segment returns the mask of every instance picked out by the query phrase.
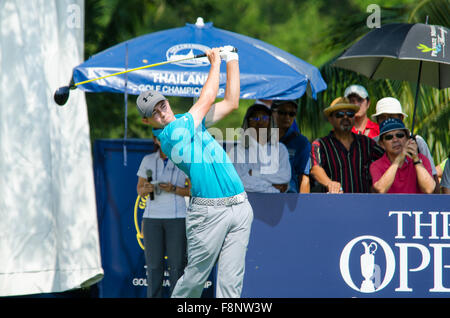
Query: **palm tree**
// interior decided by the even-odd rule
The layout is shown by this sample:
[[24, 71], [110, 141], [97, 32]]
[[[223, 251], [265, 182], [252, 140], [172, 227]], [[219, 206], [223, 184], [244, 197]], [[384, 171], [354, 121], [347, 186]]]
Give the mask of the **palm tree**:
[[[367, 18], [367, 13], [360, 13], [355, 15], [349, 16], [339, 22], [333, 29], [333, 33], [323, 45], [325, 49], [336, 52], [336, 56], [323, 64], [320, 68], [323, 77], [328, 84], [328, 89], [320, 94], [317, 101], [307, 98], [302, 98], [300, 102], [300, 115], [302, 119], [300, 127], [307, 136], [317, 136], [324, 135], [329, 130], [329, 126], [325, 125], [320, 110], [328, 106], [335, 97], [342, 96], [345, 89], [350, 84], [359, 83], [366, 87], [371, 97], [371, 107], [369, 114], [373, 113], [377, 99], [387, 96], [391, 96], [399, 99], [403, 106], [405, 113], [412, 114], [413, 110], [416, 84], [407, 82], [391, 80], [371, 80], [354, 72], [330, 66], [341, 53], [367, 33], [368, 29], [363, 21]], [[425, 138], [437, 164], [447, 157], [450, 150], [450, 111], [449, 103], [450, 99], [450, 88], [440, 90], [422, 85], [420, 89], [420, 97], [417, 109], [415, 127], [415, 132]], [[397, 22], [415, 23], [424, 22], [428, 15], [430, 24], [440, 25], [448, 27], [450, 23], [450, 3], [446, 0], [424, 0], [416, 4], [381, 9], [381, 20], [382, 24]], [[412, 116], [408, 116], [405, 121], [410, 128], [412, 123]]]

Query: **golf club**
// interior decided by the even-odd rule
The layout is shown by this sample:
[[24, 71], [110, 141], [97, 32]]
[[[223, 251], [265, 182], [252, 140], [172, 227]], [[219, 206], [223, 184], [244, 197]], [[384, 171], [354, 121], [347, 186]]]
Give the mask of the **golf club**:
[[[199, 54], [197, 55], [183, 58], [175, 60], [171, 60], [152, 64], [139, 67], [123, 71], [92, 79], [76, 83], [72, 83], [68, 86], [64, 86], [57, 89], [54, 94], [54, 100], [57, 104], [61, 106], [65, 105], [69, 97], [70, 91], [77, 88], [77, 86], [98, 80], [127, 73], [135, 71], [153, 67], [167, 64], [171, 63], [175, 63], [187, 60], [201, 58], [206, 56], [206, 54]], [[231, 52], [237, 52], [237, 49], [231, 46], [226, 46], [222, 49]]]

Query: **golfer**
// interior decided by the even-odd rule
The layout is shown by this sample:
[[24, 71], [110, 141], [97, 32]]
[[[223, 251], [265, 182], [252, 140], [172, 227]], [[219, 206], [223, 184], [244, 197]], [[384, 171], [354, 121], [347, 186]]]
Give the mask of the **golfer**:
[[[160, 142], [162, 150], [190, 179], [192, 186], [191, 191], [192, 195], [186, 217], [186, 229], [188, 252], [188, 263], [183, 275], [176, 284], [171, 297], [201, 297], [205, 282], [217, 261], [217, 275], [216, 298], [237, 298], [241, 295], [244, 273], [246, 249], [248, 244], [253, 213], [241, 180], [224, 150], [206, 130], [205, 125], [213, 124], [238, 108], [240, 91], [240, 78], [237, 52], [215, 49], [205, 51], [211, 65], [207, 79], [202, 89], [200, 97], [187, 113], [175, 116], [167, 99], [156, 91], [142, 92], [137, 99], [137, 108], [143, 118], [141, 122], [153, 126], [153, 132]], [[218, 92], [221, 58], [226, 61], [227, 73], [225, 96], [223, 100], [214, 104]]]

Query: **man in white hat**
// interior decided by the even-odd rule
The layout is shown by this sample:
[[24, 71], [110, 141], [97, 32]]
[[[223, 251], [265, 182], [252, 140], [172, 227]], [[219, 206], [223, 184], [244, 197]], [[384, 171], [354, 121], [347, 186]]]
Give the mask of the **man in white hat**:
[[[376, 113], [371, 116], [379, 125], [385, 120], [390, 118], [394, 118], [399, 119], [403, 121], [407, 116], [402, 110], [401, 104], [396, 98], [390, 97], [386, 97], [381, 99], [377, 102], [376, 109]], [[436, 183], [436, 187], [434, 193], [440, 194], [439, 178], [438, 178], [436, 169], [433, 158], [431, 154], [428, 146], [425, 140], [419, 135], [415, 135], [415, 139], [420, 153], [427, 157], [431, 165], [432, 173], [434, 179]], [[379, 135], [373, 139], [378, 142], [379, 140]]]
[[367, 90], [363, 86], [359, 85], [351, 85], [347, 87], [344, 93], [344, 97], [348, 98], [351, 103], [359, 106], [359, 111], [355, 115], [355, 123], [351, 131], [356, 134], [362, 134], [372, 138], [379, 135], [379, 125], [371, 120], [367, 117], [367, 112], [370, 106], [370, 101], [369, 96]]

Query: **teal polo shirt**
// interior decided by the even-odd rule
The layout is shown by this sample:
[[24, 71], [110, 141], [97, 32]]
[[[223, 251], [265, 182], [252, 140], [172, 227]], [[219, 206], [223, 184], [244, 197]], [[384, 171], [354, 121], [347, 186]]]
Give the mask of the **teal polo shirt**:
[[203, 120], [202, 124], [195, 128], [193, 118], [190, 113], [175, 115], [176, 119], [162, 129], [153, 129], [153, 133], [160, 141], [162, 150], [170, 159], [179, 168], [190, 178], [192, 186], [191, 193], [193, 197], [212, 198], [216, 198], [229, 197], [244, 192], [244, 186], [232, 163], [223, 148], [211, 135], [207, 130]]

